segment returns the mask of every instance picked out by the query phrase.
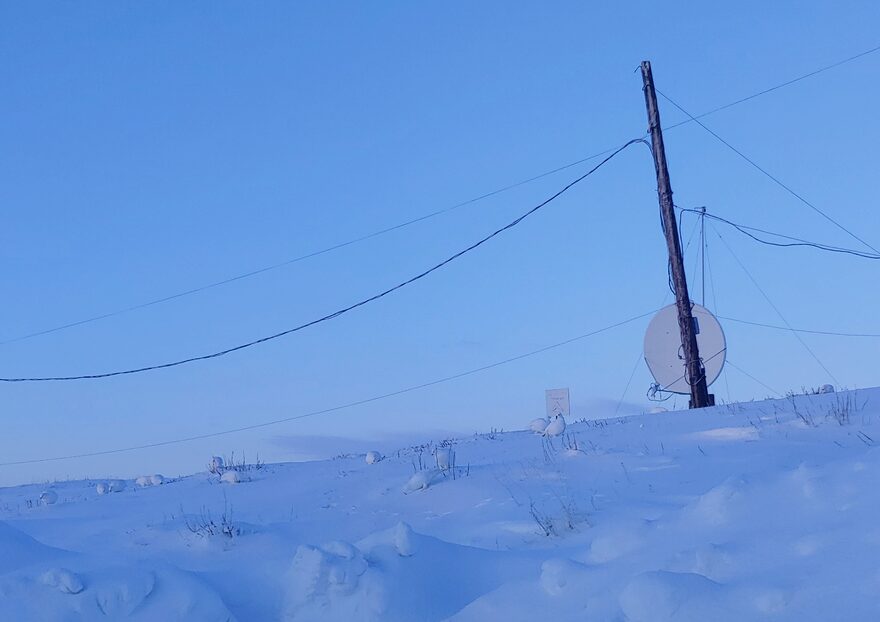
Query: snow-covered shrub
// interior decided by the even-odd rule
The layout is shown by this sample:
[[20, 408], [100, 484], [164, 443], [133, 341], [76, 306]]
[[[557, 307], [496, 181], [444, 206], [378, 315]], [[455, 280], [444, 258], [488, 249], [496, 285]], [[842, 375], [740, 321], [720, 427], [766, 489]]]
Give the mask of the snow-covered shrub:
[[383, 458], [380, 452], [376, 451], [368, 451], [365, 456], [365, 460], [367, 464], [375, 464], [381, 461]]
[[208, 466], [209, 472], [215, 474], [221, 474], [224, 469], [224, 459], [219, 456], [213, 456]]
[[232, 506], [229, 506], [224, 495], [224, 507], [219, 519], [215, 520], [208, 509], [203, 505], [198, 515], [184, 516], [184, 521], [187, 528], [191, 533], [203, 538], [220, 535], [224, 536], [228, 538], [233, 538], [241, 534], [241, 529], [233, 520]]
[[529, 502], [529, 513], [543, 535], [548, 536], [559, 536], [563, 531], [575, 531], [578, 524], [586, 522], [588, 524], [588, 516], [578, 509], [574, 500], [570, 494], [562, 494], [554, 491], [552, 496], [555, 498], [555, 502], [544, 498], [536, 502], [530, 497]]
[[152, 481], [151, 476], [138, 476], [135, 481], [135, 485], [142, 488], [152, 486]]
[[56, 503], [58, 499], [58, 496], [56, 492], [52, 490], [47, 490], [42, 492], [39, 498], [39, 503], [42, 505], [52, 505]]
[[446, 471], [454, 467], [455, 461], [455, 451], [448, 447], [443, 447], [435, 449], [435, 460], [437, 468], [442, 471]]
[[110, 480], [108, 483], [108, 487], [110, 492], [120, 492], [126, 489], [126, 482], [123, 480]]
[[47, 571], [41, 575], [40, 580], [43, 585], [56, 588], [61, 592], [67, 594], [79, 594], [84, 588], [83, 583], [79, 576], [68, 570], [61, 568], [55, 568]]
[[234, 451], [227, 457], [220, 458], [222, 464], [218, 471], [211, 471], [218, 473], [231, 470], [243, 473], [255, 470], [259, 470], [263, 469], [265, 465], [260, 459], [259, 454], [257, 454], [255, 463], [248, 463], [244, 453], [237, 459]]
[[860, 411], [864, 408], [867, 402], [859, 404], [855, 393], [850, 392], [848, 393], [841, 393], [836, 395], [834, 401], [826, 413], [826, 417], [834, 419], [841, 426], [849, 424], [851, 420], [851, 415]]
[[158, 474], [154, 474], [150, 476], [150, 478], [152, 485], [156, 486], [161, 485], [165, 483], [165, 479], [162, 475]]
[[108, 483], [104, 482], [99, 482], [96, 486], [96, 491], [98, 495], [104, 495], [110, 493], [110, 488]]
[[545, 417], [540, 417], [532, 420], [529, 425], [529, 429], [533, 432], [537, 434], [543, 434], [549, 423], [549, 419]]

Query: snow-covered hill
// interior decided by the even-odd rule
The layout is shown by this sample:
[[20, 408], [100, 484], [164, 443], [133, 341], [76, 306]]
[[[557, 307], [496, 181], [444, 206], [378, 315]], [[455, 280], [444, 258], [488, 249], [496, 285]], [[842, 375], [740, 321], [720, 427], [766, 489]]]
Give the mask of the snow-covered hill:
[[495, 433], [460, 439], [435, 439], [423, 446], [407, 448], [369, 464], [364, 453], [326, 461], [241, 467], [234, 476], [204, 473], [142, 487], [129, 480], [122, 491], [97, 494], [98, 480], [0, 489], [0, 620], [160, 620], [164, 621], [369, 620], [597, 620], [647, 622], [670, 620], [880, 620], [880, 389], [596, 421], [570, 422], [565, 435], [549, 441], [531, 432]]

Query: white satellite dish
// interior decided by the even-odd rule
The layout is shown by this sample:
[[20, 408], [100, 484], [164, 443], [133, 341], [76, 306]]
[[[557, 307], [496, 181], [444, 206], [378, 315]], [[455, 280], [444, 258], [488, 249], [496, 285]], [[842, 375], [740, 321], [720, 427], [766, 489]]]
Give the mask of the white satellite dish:
[[[649, 324], [645, 335], [644, 346], [645, 360], [652, 375], [663, 391], [682, 394], [691, 394], [687, 378], [676, 305], [672, 304], [658, 311]], [[692, 313], [697, 326], [697, 342], [700, 354], [705, 370], [707, 385], [711, 385], [721, 373], [726, 357], [726, 340], [721, 326], [717, 319], [702, 305], [693, 304]]]

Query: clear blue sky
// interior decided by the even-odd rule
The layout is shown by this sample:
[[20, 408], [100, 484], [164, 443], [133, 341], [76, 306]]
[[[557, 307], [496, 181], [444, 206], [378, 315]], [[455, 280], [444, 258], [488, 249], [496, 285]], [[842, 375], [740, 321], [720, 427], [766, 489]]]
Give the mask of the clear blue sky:
[[[650, 58], [659, 88], [698, 113], [879, 45], [880, 6], [875, 2], [625, 3], [249, 3], [215, 2], [4, 3], [0, 12], [0, 159], [2, 340], [142, 302], [313, 251], [462, 201], [635, 138], [647, 128], [637, 63]], [[666, 289], [665, 248], [659, 228], [653, 168], [646, 149], [630, 149], [579, 187], [514, 230], [414, 286], [332, 322], [223, 359], [148, 374], [91, 382], [2, 386], [2, 462], [152, 442], [285, 417], [398, 389], [535, 349], [658, 307]], [[0, 376], [101, 372], [202, 354], [299, 324], [396, 283], [460, 249], [534, 205], [589, 167], [583, 165], [387, 235], [211, 291], [49, 335], [0, 346]], [[88, 475], [191, 472], [202, 467], [212, 453], [245, 452], [273, 460], [303, 458], [330, 437], [378, 438], [519, 427], [543, 411], [543, 389], [569, 385], [577, 417], [613, 412], [640, 351], [646, 321], [455, 382], [322, 417], [200, 442], [90, 459], [0, 469], [0, 484]], [[876, 192], [880, 54], [875, 54], [707, 118], [708, 125], [873, 245], [880, 245]], [[722, 234], [794, 327], [878, 332], [877, 263], [805, 250], [763, 248], [724, 228]], [[678, 205], [701, 205], [743, 223], [848, 246], [856, 244], [692, 124], [666, 134], [673, 188]], [[791, 334], [727, 323], [730, 359], [780, 392], [832, 381]], [[780, 320], [719, 242], [710, 236], [710, 256], [720, 314], [779, 324]], [[877, 386], [877, 341], [803, 337], [844, 386]], [[733, 370], [713, 388], [722, 399], [764, 398], [769, 391]], [[650, 379], [642, 362], [621, 411], [641, 409]], [[684, 118], [661, 101], [666, 124]]]

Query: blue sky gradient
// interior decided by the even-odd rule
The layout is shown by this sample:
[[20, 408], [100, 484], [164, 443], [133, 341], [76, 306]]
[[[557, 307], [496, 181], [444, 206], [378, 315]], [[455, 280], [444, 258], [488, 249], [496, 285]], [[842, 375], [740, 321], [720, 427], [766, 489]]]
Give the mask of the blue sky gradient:
[[[3, 295], [0, 341], [143, 302], [295, 257], [449, 206], [636, 138], [647, 128], [638, 62], [650, 58], [658, 87], [697, 114], [878, 45], [879, 4], [872, 2], [627, 3], [336, 3], [214, 2], [5, 3], [0, 11], [0, 133], [0, 201], [4, 207], [0, 279]], [[470, 369], [575, 336], [657, 307], [666, 292], [665, 249], [658, 221], [653, 167], [647, 149], [634, 147], [523, 224], [423, 281], [337, 320], [229, 357], [170, 370], [93, 382], [2, 386], [1, 462], [120, 447], [242, 426], [350, 402]], [[382, 290], [432, 265], [518, 216], [591, 167], [586, 163], [401, 230], [226, 286], [90, 324], [0, 346], [0, 376], [91, 373], [152, 364], [210, 352], [297, 325]], [[543, 410], [543, 389], [569, 385], [576, 417], [613, 413], [640, 352], [647, 319], [581, 342], [453, 382], [321, 417], [204, 441], [89, 459], [0, 468], [0, 484], [89, 475], [188, 472], [201, 468], [213, 453], [245, 452], [274, 461], [306, 456], [295, 437], [383, 438], [522, 427]], [[880, 223], [876, 217], [878, 53], [708, 117], [704, 123], [869, 242], [880, 247]], [[666, 140], [675, 200], [681, 206], [701, 205], [738, 222], [853, 248], [858, 244], [743, 162], [696, 124], [669, 130]], [[877, 332], [877, 262], [810, 250], [764, 248], [719, 225], [723, 237], [794, 327]], [[730, 359], [780, 393], [833, 381], [790, 333], [725, 323]], [[709, 252], [716, 298], [707, 304], [724, 315], [779, 324], [780, 320], [710, 229]], [[808, 336], [803, 338], [842, 385], [861, 387], [878, 385], [876, 355], [880, 341]], [[770, 391], [732, 369], [712, 389], [723, 400], [762, 398]], [[643, 409], [650, 374], [640, 362], [620, 412]], [[685, 118], [661, 100], [666, 125]], [[695, 221], [685, 216], [685, 238]]]

